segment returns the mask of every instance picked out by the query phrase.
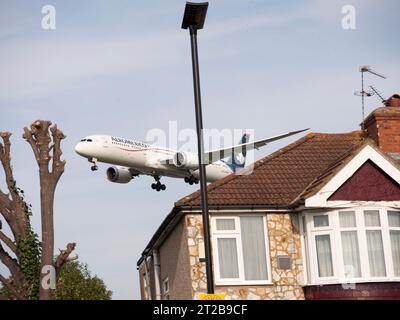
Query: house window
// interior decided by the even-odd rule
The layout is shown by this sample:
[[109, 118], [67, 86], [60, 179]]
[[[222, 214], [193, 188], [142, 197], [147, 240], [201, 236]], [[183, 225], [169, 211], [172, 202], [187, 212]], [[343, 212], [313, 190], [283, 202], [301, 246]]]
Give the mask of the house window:
[[388, 218], [389, 228], [391, 247], [391, 251], [393, 260], [394, 274], [395, 276], [400, 277], [400, 212], [398, 211], [388, 211]]
[[364, 216], [366, 232], [367, 245], [369, 262], [370, 272], [370, 276], [375, 277], [386, 276], [386, 270], [384, 252], [382, 235], [382, 231], [380, 219], [380, 214], [379, 210], [364, 210]]
[[331, 241], [332, 235], [330, 231], [331, 227], [330, 228], [329, 216], [325, 214], [320, 214], [316, 215], [313, 215], [312, 219], [313, 237], [313, 242], [317, 261], [318, 277], [331, 277], [334, 275], [332, 257], [332, 246]]
[[163, 281], [162, 283], [163, 283], [162, 287], [163, 291], [163, 298], [164, 300], [168, 300], [170, 299], [169, 290], [169, 280], [167, 276]]
[[342, 250], [343, 263], [344, 269], [344, 274], [346, 278], [357, 278], [361, 276], [360, 256], [358, 240], [357, 231], [356, 218], [355, 211], [339, 211], [339, 216], [340, 238]]
[[303, 215], [303, 230], [307, 230], [306, 235], [307, 248], [310, 259], [309, 264], [311, 283], [333, 283], [353, 281], [361, 282], [370, 281], [400, 281], [400, 211], [381, 209], [366, 209], [360, 208], [352, 210], [338, 210], [321, 213], [307, 213]]
[[329, 226], [329, 220], [327, 215], [316, 215], [313, 217], [314, 227], [316, 228], [321, 227], [325, 227]]
[[216, 268], [216, 280], [217, 284], [261, 284], [270, 283], [270, 274], [267, 238], [265, 216], [250, 216], [218, 217], [212, 218], [212, 233], [214, 257]]
[[332, 254], [331, 245], [330, 235], [326, 234], [322, 235], [315, 235], [315, 242], [317, 254], [318, 266], [318, 272], [320, 277], [328, 277], [333, 276]]

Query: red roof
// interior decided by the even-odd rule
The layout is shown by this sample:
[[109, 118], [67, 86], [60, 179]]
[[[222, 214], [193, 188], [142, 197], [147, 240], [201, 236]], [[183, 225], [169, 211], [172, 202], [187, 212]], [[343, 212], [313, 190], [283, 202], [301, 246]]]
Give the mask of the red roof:
[[[361, 131], [341, 134], [311, 133], [291, 144], [256, 162], [252, 173], [248, 175], [240, 175], [232, 174], [208, 186], [208, 202], [210, 207], [235, 206], [258, 206], [287, 207], [293, 205], [304, 191], [326, 170], [333, 165], [345, 155], [350, 153], [365, 140]], [[175, 206], [187, 207], [200, 206], [200, 193], [197, 191], [175, 203]]]

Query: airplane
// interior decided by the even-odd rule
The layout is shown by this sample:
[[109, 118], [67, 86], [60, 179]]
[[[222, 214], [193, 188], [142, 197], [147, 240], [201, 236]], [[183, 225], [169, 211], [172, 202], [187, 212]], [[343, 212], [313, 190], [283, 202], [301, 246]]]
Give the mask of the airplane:
[[[160, 147], [140, 141], [105, 135], [91, 135], [81, 139], [75, 147], [75, 152], [92, 163], [91, 170], [94, 171], [98, 170], [97, 161], [113, 165], [107, 169], [106, 174], [109, 181], [116, 183], [127, 183], [140, 175], [150, 175], [157, 181], [151, 185], [152, 189], [157, 191], [166, 190], [166, 186], [160, 182], [160, 177], [165, 176], [175, 178], [180, 178], [191, 185], [199, 183], [199, 169], [198, 154], [191, 152], [183, 152], [172, 149]], [[265, 146], [270, 142], [285, 138], [307, 130], [303, 129], [260, 140], [249, 142], [249, 134], [244, 133], [238, 145], [209, 151], [204, 153], [204, 158], [206, 165], [206, 176], [207, 182], [213, 182], [235, 172], [245, 166], [246, 156], [247, 151]]]

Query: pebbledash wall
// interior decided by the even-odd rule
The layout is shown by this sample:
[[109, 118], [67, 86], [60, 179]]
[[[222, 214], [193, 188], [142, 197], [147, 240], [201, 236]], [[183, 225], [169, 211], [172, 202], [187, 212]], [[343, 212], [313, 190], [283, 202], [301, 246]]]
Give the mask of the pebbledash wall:
[[[272, 284], [268, 285], [215, 286], [215, 293], [225, 293], [225, 299], [243, 300], [272, 299], [281, 299], [300, 300], [304, 299], [304, 292], [302, 287], [303, 281], [303, 263], [301, 249], [301, 237], [300, 233], [296, 227], [296, 221], [291, 220], [297, 218], [287, 213], [267, 213], [268, 240], [271, 265]], [[202, 218], [200, 214], [187, 214], [185, 217], [185, 223], [187, 231], [187, 242], [189, 250], [189, 258], [192, 293], [192, 299], [198, 299], [200, 293], [206, 293], [206, 277], [205, 264], [198, 260], [204, 250]], [[292, 261], [291, 268], [287, 270], [278, 269], [278, 264], [277, 257], [281, 255], [286, 256], [290, 256]]]

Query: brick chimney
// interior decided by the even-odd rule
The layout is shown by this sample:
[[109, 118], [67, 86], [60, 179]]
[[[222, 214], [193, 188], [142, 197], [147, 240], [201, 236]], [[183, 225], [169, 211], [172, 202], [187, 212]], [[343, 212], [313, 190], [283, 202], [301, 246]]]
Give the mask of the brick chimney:
[[395, 94], [385, 101], [385, 106], [376, 109], [364, 120], [363, 127], [366, 131], [368, 137], [374, 140], [381, 150], [382, 150], [395, 158], [400, 160], [400, 94]]

